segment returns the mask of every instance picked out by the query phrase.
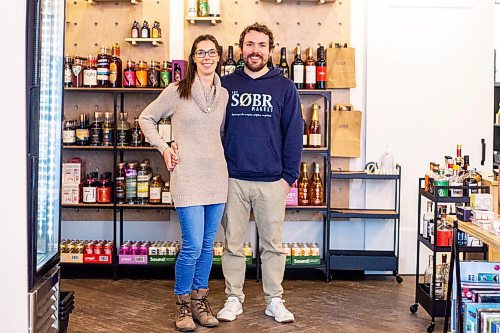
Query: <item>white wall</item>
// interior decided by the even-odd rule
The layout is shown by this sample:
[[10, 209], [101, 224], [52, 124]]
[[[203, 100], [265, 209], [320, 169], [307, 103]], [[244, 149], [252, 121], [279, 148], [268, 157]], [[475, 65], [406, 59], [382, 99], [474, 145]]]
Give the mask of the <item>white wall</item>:
[[[472, 166], [479, 166], [481, 149], [480, 138], [485, 138], [487, 143], [487, 161], [484, 170], [492, 170], [492, 135], [493, 63], [494, 3], [488, 0], [379, 0], [367, 2], [367, 17], [366, 54], [367, 60], [366, 103], [366, 161], [378, 161], [386, 145], [390, 146], [395, 158], [403, 167], [401, 218], [401, 248], [400, 271], [404, 273], [415, 273], [415, 266], [418, 178], [424, 174], [430, 160], [443, 163], [445, 154], [455, 155], [456, 143], [462, 143], [464, 154], [470, 154]], [[367, 207], [387, 203], [379, 198], [389, 190], [384, 185], [367, 188]], [[372, 242], [371, 247], [386, 247], [389, 225], [370, 230], [371, 235], [378, 233], [378, 242]], [[423, 256], [423, 264], [427, 259]]]
[[2, 105], [4, 125], [2, 129], [2, 140], [0, 140], [0, 151], [2, 155], [0, 166], [0, 173], [2, 177], [2, 189], [0, 193], [0, 208], [2, 212], [0, 227], [1, 238], [0, 245], [0, 252], [2, 256], [2, 270], [0, 276], [0, 332], [26, 332], [28, 327], [27, 276], [27, 236], [26, 167], [26, 133], [25, 80], [25, 43], [26, 1], [14, 1], [9, 4], [8, 10], [5, 10], [1, 20], [5, 26], [16, 27], [9, 30], [9, 43], [4, 45], [4, 51], [0, 53], [0, 63], [8, 64], [9, 68], [16, 69], [11, 74], [16, 79], [8, 79], [0, 80], [0, 93]]

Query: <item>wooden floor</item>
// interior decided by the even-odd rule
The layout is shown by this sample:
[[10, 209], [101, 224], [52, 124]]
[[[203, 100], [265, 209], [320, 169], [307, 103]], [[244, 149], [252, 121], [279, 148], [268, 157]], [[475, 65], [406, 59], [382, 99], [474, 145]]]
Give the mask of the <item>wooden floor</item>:
[[[371, 332], [424, 332], [431, 319], [421, 307], [413, 316], [408, 308], [414, 301], [415, 281], [413, 276], [405, 276], [403, 284], [397, 284], [392, 276], [372, 277], [368, 276], [363, 279], [337, 280], [327, 283], [320, 279], [308, 280], [288, 279], [284, 281], [286, 307], [295, 314], [296, 322], [291, 324], [280, 324], [264, 314], [265, 303], [260, 283], [249, 279], [245, 285], [246, 300], [244, 304], [244, 313], [231, 323], [221, 323], [218, 328], [209, 329], [198, 327], [197, 332], [253, 332], [354, 332], [358, 333]], [[101, 332], [152, 333], [175, 332], [173, 324], [173, 281], [153, 279], [122, 279], [115, 281], [108, 279], [62, 279], [61, 290], [73, 290], [75, 294], [75, 308], [70, 317], [68, 332], [77, 333]], [[213, 279], [210, 284], [211, 292], [209, 299], [215, 313], [224, 305], [224, 283], [222, 279]], [[435, 332], [442, 332], [442, 319], [438, 319]]]

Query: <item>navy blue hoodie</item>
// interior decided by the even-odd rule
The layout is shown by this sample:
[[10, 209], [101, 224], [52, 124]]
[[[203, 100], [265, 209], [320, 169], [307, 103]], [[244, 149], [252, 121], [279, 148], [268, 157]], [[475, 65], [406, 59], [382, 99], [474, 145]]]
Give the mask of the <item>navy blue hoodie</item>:
[[254, 181], [276, 181], [283, 178], [291, 185], [298, 178], [302, 147], [303, 124], [299, 96], [297, 91], [292, 81], [280, 75], [279, 69], [273, 69], [261, 77], [253, 79], [241, 70], [236, 70], [233, 74], [222, 77], [222, 86], [228, 89], [229, 97], [226, 114], [223, 143], [230, 178]]

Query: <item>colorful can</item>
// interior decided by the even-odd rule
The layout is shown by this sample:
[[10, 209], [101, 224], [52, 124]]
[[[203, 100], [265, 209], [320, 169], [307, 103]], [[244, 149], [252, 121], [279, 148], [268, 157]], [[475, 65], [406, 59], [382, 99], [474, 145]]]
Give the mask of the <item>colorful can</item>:
[[291, 250], [290, 244], [287, 242], [283, 242], [282, 245], [282, 250], [285, 254], [288, 257], [292, 255]]
[[291, 248], [291, 252], [292, 256], [302, 256], [301, 247], [299, 243], [293, 243]]
[[244, 243], [244, 249], [243, 247], [244, 255], [247, 257], [252, 257], [253, 255], [252, 246], [251, 248], [251, 244], [249, 241], [248, 243]]
[[200, 17], [204, 17], [209, 16], [209, 11], [208, 0], [198, 0], [198, 16]]
[[92, 242], [90, 242], [86, 244], [84, 250], [85, 252], [83, 253], [88, 254], [94, 254], [94, 243]]
[[75, 247], [75, 252], [73, 253], [82, 254], [84, 253], [84, 246], [83, 242], [78, 242]]
[[104, 244], [100, 241], [96, 243], [95, 242], [93, 250], [94, 254], [98, 254], [99, 255], [104, 254]]
[[320, 251], [318, 243], [315, 242], [310, 244], [312, 245], [310, 246], [311, 250], [311, 255], [314, 256], [320, 256]]
[[104, 254], [108, 255], [112, 255], [113, 251], [114, 244], [110, 242], [107, 242], [104, 246]]

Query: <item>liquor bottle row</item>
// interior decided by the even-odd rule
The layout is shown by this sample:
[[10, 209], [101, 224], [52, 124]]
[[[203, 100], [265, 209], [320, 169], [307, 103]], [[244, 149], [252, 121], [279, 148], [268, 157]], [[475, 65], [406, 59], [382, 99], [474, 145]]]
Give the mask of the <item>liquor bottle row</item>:
[[319, 107], [317, 104], [313, 104], [312, 109], [311, 121], [308, 126], [305, 119], [304, 110], [304, 106], [305, 105], [301, 104], [302, 111], [303, 125], [303, 147], [314, 148], [319, 148], [323, 146], [323, 142], [321, 130], [318, 113]]
[[323, 182], [320, 175], [320, 164], [315, 162], [313, 164], [313, 173], [312, 178], [308, 176], [308, 164], [302, 161], [301, 166], [300, 175], [296, 185], [294, 184], [293, 188], [298, 187], [298, 200], [297, 204], [300, 206], [323, 206], [324, 204], [323, 187], [324, 189]]
[[433, 294], [433, 287], [432, 283], [433, 277], [433, 255], [429, 255], [429, 265], [426, 269], [424, 273], [424, 286], [429, 289], [430, 298], [440, 300], [446, 299], [448, 284], [449, 268], [449, 264], [447, 261], [447, 254], [442, 254], [441, 264], [436, 264], [435, 294]]
[[191, 18], [200, 17], [220, 17], [220, 0], [188, 0], [187, 5], [187, 17]]
[[[114, 201], [118, 204], [172, 204], [172, 200], [170, 190], [170, 185], [168, 181], [163, 182], [161, 175], [153, 175], [149, 160], [145, 160], [141, 163], [136, 161], [119, 163], [116, 173], [115, 181], [112, 182], [112, 172], [104, 172], [99, 179], [98, 172], [91, 172], [84, 177], [81, 183], [75, 182], [69, 182], [65, 179], [75, 179], [79, 177], [74, 175], [76, 173], [81, 173], [83, 170], [74, 167], [75, 163], [72, 161], [67, 165], [63, 164], [62, 204], [77, 204], [81, 203], [88, 204], [108, 204]], [[113, 200], [113, 189], [115, 194]]]
[[[326, 89], [327, 79], [327, 64], [325, 56], [325, 50], [324, 46], [318, 47], [316, 60], [314, 59], [313, 48], [309, 47], [306, 51], [306, 58], [304, 62], [302, 58], [300, 46], [296, 46], [294, 60], [289, 67], [286, 55], [286, 47], [282, 47], [280, 51], [280, 60], [278, 64], [274, 65], [272, 55], [268, 56], [267, 67], [271, 69], [275, 67], [279, 68], [282, 75], [292, 80], [298, 89]], [[234, 57], [233, 46], [228, 46], [228, 52], [227, 57], [217, 69], [217, 73], [221, 76], [228, 75], [234, 72], [238, 68], [243, 69], [245, 65], [242, 52], [237, 63]], [[222, 47], [220, 47], [220, 54], [222, 54]]]
[[[446, 221], [447, 212], [452, 213], [452, 210], [456, 211], [458, 208], [453, 205], [438, 205], [438, 216], [437, 221], [434, 220], [433, 205], [432, 201], [428, 201], [426, 211], [422, 217], [422, 236], [430, 242], [430, 244], [435, 244], [438, 246], [450, 246], [452, 241], [452, 230]], [[459, 231], [458, 236], [458, 244], [461, 246], [481, 246], [481, 243], [476, 242], [476, 239], [463, 232]], [[434, 227], [437, 222], [437, 234], [435, 234]]]
[[[80, 114], [80, 119], [79, 123], [75, 120], [68, 120], [64, 123], [62, 137], [63, 145], [92, 146], [113, 146], [116, 134], [116, 146], [123, 146], [141, 147], [150, 145], [146, 139], [141, 129], [138, 121], [138, 117], [135, 117], [132, 125], [128, 122], [128, 114], [124, 112], [119, 113], [117, 126], [115, 127], [114, 120], [112, 112], [104, 112], [104, 119], [101, 112], [94, 112], [94, 121], [90, 124], [88, 114]], [[166, 142], [170, 142], [173, 140], [172, 135], [172, 131], [170, 118], [163, 118], [157, 123], [157, 128], [162, 138]]]
[[446, 188], [441, 188], [435, 194], [435, 186], [464, 186], [475, 187], [480, 186], [482, 178], [480, 174], [474, 168], [470, 168], [468, 155], [462, 156], [462, 147], [459, 143], [457, 146], [457, 155], [454, 159], [452, 156], [445, 156], [445, 161], [444, 166], [434, 162], [430, 162], [430, 167], [425, 176], [425, 182], [424, 189], [428, 192], [443, 197], [457, 197], [468, 196], [472, 193], [479, 193], [478, 189], [470, 188], [469, 189], [455, 188], [450, 189]]
[[138, 21], [134, 21], [131, 29], [131, 37], [134, 38], [161, 38], [161, 31], [160, 24], [158, 21], [154, 21], [153, 27], [151, 28], [150, 29], [148, 21], [144, 20], [143, 25], [139, 30], [139, 23]]
[[[149, 68], [146, 61], [141, 60], [136, 63], [132, 60], [127, 60], [125, 68], [122, 68], [122, 61], [120, 58], [120, 50], [119, 45], [115, 43], [112, 47], [112, 52], [109, 56], [106, 46], [101, 46], [100, 53], [96, 56], [90, 54], [87, 58], [79, 56], [72, 57], [65, 55], [64, 74], [64, 87], [109, 88], [163, 88], [169, 85], [172, 81], [172, 63], [165, 60], [162, 62], [155, 60], [151, 60]], [[182, 77], [181, 63], [175, 63], [173, 73], [178, 82]]]

